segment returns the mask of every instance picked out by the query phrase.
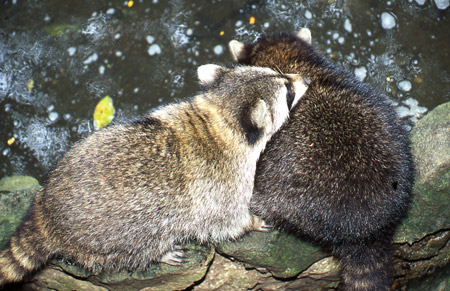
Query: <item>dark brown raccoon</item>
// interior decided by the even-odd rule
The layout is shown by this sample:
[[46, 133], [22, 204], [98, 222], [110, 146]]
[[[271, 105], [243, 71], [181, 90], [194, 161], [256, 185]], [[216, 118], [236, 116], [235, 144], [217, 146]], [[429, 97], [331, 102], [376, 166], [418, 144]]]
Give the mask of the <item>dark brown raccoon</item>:
[[412, 189], [414, 178], [414, 169], [407, 132], [397, 120], [395, 112], [387, 98], [332, 64], [311, 45], [311, 36], [308, 29], [302, 29], [297, 35], [281, 34], [262, 37], [252, 44], [245, 44], [235, 41], [229, 42], [235, 61], [244, 64], [276, 68], [285, 73], [294, 73], [308, 76], [311, 82], [307, 91], [291, 114], [290, 120], [269, 142], [257, 166], [254, 194], [252, 200], [252, 210], [269, 224], [317, 243], [330, 251], [341, 260], [342, 270], [341, 288], [345, 290], [389, 290], [392, 280], [392, 238], [396, 227], [406, 214], [412, 198]]

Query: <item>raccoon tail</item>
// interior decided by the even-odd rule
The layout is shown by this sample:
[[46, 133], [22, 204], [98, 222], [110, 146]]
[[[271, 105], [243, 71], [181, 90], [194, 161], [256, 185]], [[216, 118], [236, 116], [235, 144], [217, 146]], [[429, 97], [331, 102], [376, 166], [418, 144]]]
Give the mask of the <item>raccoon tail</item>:
[[340, 290], [391, 290], [393, 268], [392, 263], [392, 242], [390, 236], [388, 238], [369, 243], [353, 245], [342, 245], [334, 249], [334, 253], [341, 261], [341, 277]]
[[54, 254], [46, 243], [34, 221], [27, 216], [18, 230], [10, 239], [5, 248], [0, 251], [0, 288], [6, 284], [21, 281], [26, 276], [46, 263]]

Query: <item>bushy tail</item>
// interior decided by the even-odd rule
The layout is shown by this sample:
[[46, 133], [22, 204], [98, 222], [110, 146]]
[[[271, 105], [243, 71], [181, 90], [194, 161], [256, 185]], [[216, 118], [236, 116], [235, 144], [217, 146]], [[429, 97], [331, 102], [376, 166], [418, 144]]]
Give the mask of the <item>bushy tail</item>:
[[28, 218], [22, 224], [14, 236], [11, 237], [5, 248], [0, 251], [0, 288], [4, 285], [10, 283], [21, 281], [24, 277], [40, 267], [49, 259], [52, 254], [51, 250], [46, 245], [42, 236], [36, 226], [34, 221]]
[[393, 268], [392, 265], [392, 242], [390, 237], [383, 240], [361, 244], [340, 246], [335, 249], [335, 254], [341, 261], [342, 270], [341, 273], [341, 281], [340, 290], [391, 290]]

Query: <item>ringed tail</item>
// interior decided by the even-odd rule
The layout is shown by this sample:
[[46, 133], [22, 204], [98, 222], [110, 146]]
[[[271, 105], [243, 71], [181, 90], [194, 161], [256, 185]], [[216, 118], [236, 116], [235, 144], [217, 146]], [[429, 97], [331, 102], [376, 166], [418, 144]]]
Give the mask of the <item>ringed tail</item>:
[[37, 210], [32, 206], [21, 225], [5, 246], [0, 251], [0, 288], [6, 284], [20, 281], [46, 263], [55, 253], [46, 241], [45, 231], [42, 231], [43, 227], [39, 225], [33, 217]]

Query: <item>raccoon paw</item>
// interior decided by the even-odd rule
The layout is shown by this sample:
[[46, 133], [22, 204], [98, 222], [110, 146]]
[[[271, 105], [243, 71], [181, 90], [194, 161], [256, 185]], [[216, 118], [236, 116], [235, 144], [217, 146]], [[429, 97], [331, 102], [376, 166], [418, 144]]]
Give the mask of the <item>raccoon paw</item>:
[[253, 229], [251, 230], [262, 232], [270, 232], [273, 228], [274, 227], [268, 224], [258, 216], [252, 216], [253, 225]]
[[174, 266], [179, 266], [187, 262], [187, 255], [182, 251], [187, 249], [186, 248], [179, 246], [175, 246], [174, 250], [166, 253], [159, 261], [159, 262]]

